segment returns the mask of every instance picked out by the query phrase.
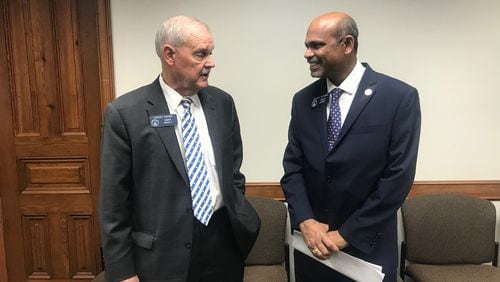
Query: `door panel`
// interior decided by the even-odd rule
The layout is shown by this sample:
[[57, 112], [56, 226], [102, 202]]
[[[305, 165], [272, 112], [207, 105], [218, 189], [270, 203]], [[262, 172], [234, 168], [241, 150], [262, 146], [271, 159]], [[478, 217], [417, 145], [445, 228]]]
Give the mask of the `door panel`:
[[0, 192], [2, 207], [6, 269], [8, 281], [31, 281], [46, 279], [55, 281], [90, 280], [101, 270], [101, 260], [97, 210], [99, 174], [99, 147], [103, 105], [113, 97], [110, 45], [109, 24], [109, 0], [1, 0], [0, 64]]

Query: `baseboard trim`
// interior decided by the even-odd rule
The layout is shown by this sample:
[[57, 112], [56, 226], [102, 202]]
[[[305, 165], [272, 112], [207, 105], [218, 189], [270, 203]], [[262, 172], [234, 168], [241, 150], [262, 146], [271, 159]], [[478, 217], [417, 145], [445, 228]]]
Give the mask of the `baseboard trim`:
[[[409, 198], [420, 195], [436, 193], [455, 193], [471, 195], [490, 200], [500, 200], [500, 180], [462, 180], [452, 181], [415, 181], [413, 186], [409, 194]], [[279, 182], [248, 182], [246, 185], [246, 194], [249, 195], [267, 197], [281, 200], [285, 199]]]

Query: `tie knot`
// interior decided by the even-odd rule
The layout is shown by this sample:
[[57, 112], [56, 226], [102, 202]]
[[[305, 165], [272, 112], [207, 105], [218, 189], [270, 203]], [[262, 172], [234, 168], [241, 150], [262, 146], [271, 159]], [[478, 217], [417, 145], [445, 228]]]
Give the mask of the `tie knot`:
[[185, 110], [186, 110], [190, 109], [192, 101], [190, 98], [183, 98], [181, 101], [181, 103]]
[[331, 93], [333, 99], [338, 100], [342, 94], [343, 92], [344, 91], [340, 88], [334, 88], [331, 92]]

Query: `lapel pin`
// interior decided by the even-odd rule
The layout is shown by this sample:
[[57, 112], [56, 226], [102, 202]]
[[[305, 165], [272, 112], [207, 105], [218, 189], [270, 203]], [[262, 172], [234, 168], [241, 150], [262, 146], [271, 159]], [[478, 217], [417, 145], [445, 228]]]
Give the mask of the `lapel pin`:
[[317, 106], [317, 99], [314, 99], [312, 102], [311, 107], [314, 108]]
[[369, 88], [367, 89], [365, 89], [364, 94], [364, 95], [369, 96], [373, 94], [373, 90]]

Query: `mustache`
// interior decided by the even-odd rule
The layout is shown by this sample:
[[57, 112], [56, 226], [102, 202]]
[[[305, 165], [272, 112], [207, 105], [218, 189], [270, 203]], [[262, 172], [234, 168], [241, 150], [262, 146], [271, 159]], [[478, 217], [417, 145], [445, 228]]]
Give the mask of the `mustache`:
[[209, 75], [210, 71], [210, 69], [206, 68], [208, 69], [203, 69], [201, 73], [201, 75]]
[[307, 62], [311, 64], [314, 63], [319, 63], [319, 59], [318, 59], [314, 57], [313, 58], [307, 59]]

